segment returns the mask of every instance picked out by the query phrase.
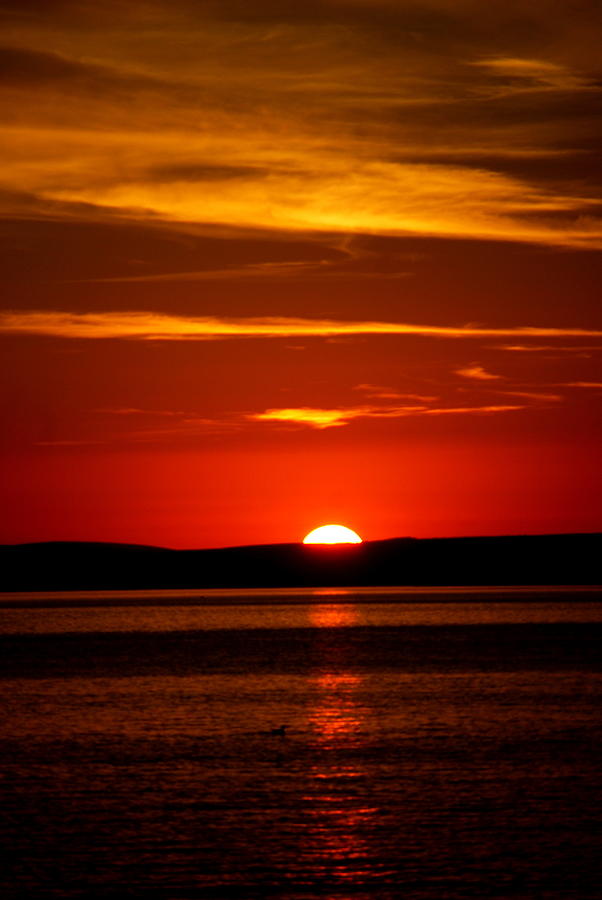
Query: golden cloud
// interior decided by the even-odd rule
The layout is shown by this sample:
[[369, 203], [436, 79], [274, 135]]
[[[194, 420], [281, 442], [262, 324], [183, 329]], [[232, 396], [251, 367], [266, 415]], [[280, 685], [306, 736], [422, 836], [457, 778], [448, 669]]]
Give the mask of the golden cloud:
[[319, 429], [344, 426], [353, 419], [365, 414], [356, 409], [321, 409], [305, 407], [297, 408], [268, 409], [260, 413], [248, 414], [247, 418], [250, 420], [300, 424]]
[[[375, 20], [373, 3], [321, 3], [299, 13], [293, 4], [197, 4], [158, 1], [148, 3], [79, 5], [56, 25], [15, 9], [1, 60], [7, 86], [0, 109], [5, 126], [0, 154], [3, 183], [35, 196], [41, 206], [59, 202], [72, 206], [72, 216], [109, 215], [164, 222], [260, 228], [275, 231], [459, 237], [602, 248], [602, 222], [596, 216], [600, 195], [593, 183], [533, 174], [532, 166], [505, 168], [499, 161], [569, 158], [589, 153], [597, 138], [599, 72], [582, 72], [556, 47], [558, 58], [532, 59], [523, 45], [533, 44], [517, 31], [512, 42], [513, 55], [500, 53], [490, 6], [462, 3], [380, 4]], [[552, 94], [577, 96], [583, 107], [571, 135], [576, 145], [567, 146], [566, 100], [554, 108]], [[543, 28], [550, 54], [555, 44], [548, 34], [553, 16], [532, 11], [534, 29]], [[510, 102], [515, 93], [522, 94], [514, 107], [482, 110], [483, 99]], [[564, 16], [558, 38], [559, 48], [568, 25]], [[592, 44], [600, 44], [592, 19]], [[415, 39], [427, 27], [429, 41]]]
[[467, 325], [463, 326], [425, 325], [409, 323], [373, 321], [332, 320], [286, 317], [250, 317], [246, 318], [190, 317], [147, 312], [113, 312], [79, 313], [60, 311], [0, 311], [0, 333], [40, 335], [68, 339], [193, 340], [252, 338], [328, 337], [362, 335], [399, 335], [457, 339], [503, 337], [538, 338], [577, 338], [602, 337], [602, 330], [562, 327], [521, 326], [501, 328]]
[[[249, 134], [246, 155], [241, 159], [240, 138], [234, 133], [204, 135], [203, 139], [181, 132], [156, 137], [142, 134], [88, 135], [83, 143], [81, 135], [32, 133], [28, 142], [9, 133], [4, 138], [13, 160], [3, 159], [3, 167], [13, 180], [48, 201], [87, 207], [139, 219], [159, 219], [167, 223], [201, 223], [240, 228], [259, 228], [285, 232], [366, 233], [390, 236], [413, 235], [530, 242], [549, 245], [602, 248], [602, 221], [589, 213], [598, 208], [598, 199], [551, 190], [490, 169], [460, 164], [396, 162], [362, 159], [361, 148], [348, 147], [346, 151], [316, 147], [313, 138], [299, 138], [293, 148], [280, 145], [280, 156], [276, 158], [272, 140], [264, 147], [265, 138]], [[270, 176], [192, 182], [188, 179], [157, 182], [143, 174], [142, 162], [152, 156], [158, 163], [166, 156], [181, 153], [182, 144], [202, 162], [220, 155], [241, 166], [251, 154], [258, 167], [270, 169]], [[110, 156], [121, 143], [128, 146], [123, 165], [132, 174], [126, 179], [107, 164], [107, 174], [99, 173], [99, 149]], [[420, 147], [411, 155], [423, 155]]]
[[368, 418], [400, 418], [423, 415], [438, 416], [443, 415], [488, 414], [519, 410], [526, 407], [519, 405], [489, 405], [472, 407], [432, 408], [417, 406], [365, 406], [329, 409], [303, 407], [297, 408], [272, 408], [260, 413], [248, 414], [246, 418], [250, 420], [259, 421], [296, 424], [322, 430], [328, 428], [345, 426], [355, 419]]

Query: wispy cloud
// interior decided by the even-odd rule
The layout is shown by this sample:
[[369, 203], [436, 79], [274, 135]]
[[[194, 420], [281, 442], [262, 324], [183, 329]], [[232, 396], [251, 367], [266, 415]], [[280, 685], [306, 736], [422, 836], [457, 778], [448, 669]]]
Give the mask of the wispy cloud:
[[121, 416], [136, 416], [165, 417], [169, 418], [176, 417], [187, 415], [181, 411], [173, 410], [160, 410], [129, 407], [121, 408], [100, 408], [95, 410], [95, 412], [103, 414]]
[[347, 272], [337, 272], [336, 263], [330, 260], [316, 262], [272, 262], [252, 263], [218, 269], [207, 268], [203, 270], [179, 272], [172, 272], [142, 275], [129, 275], [92, 279], [100, 283], [145, 283], [215, 281], [225, 281], [242, 279], [275, 280], [314, 276], [325, 277], [340, 275], [349, 276]]
[[584, 91], [595, 90], [597, 86], [594, 80], [583, 76], [564, 65], [546, 60], [514, 57], [498, 57], [474, 61], [472, 65], [487, 70], [500, 78], [496, 93], [506, 95], [522, 91]]
[[538, 338], [579, 338], [602, 337], [602, 330], [594, 329], [559, 327], [521, 326], [501, 328], [472, 325], [424, 325], [412, 323], [373, 321], [331, 320], [285, 317], [251, 317], [245, 318], [191, 317], [145, 312], [120, 312], [76, 313], [60, 311], [15, 311], [0, 313], [0, 333], [40, 335], [68, 339], [192, 340], [208, 340], [240, 338], [328, 337], [362, 335], [399, 335], [461, 339], [503, 337]]
[[401, 259], [378, 260], [381, 267], [376, 271], [374, 265], [362, 270], [361, 265], [368, 257], [376, 258], [378, 254], [363, 252], [354, 247], [353, 252], [345, 252], [341, 258], [294, 261], [271, 261], [234, 265], [223, 268], [207, 268], [200, 270], [114, 276], [84, 280], [99, 283], [156, 283], [252, 280], [257, 281], [287, 281], [301, 279], [306, 280], [345, 279], [399, 279], [407, 277], [409, 273], [399, 266], [408, 264]]
[[[283, 232], [368, 233], [390, 236], [411, 235], [526, 242], [545, 245], [602, 248], [602, 222], [597, 216], [598, 200], [577, 193], [559, 192], [498, 171], [443, 161], [401, 162], [362, 159], [359, 147], [344, 156], [337, 149], [319, 150], [309, 138], [304, 149], [289, 150], [292, 158], [273, 161], [273, 173], [268, 180], [244, 179], [178, 184], [166, 184], [114, 176], [99, 184], [95, 173], [98, 137], [92, 146], [81, 147], [80, 160], [73, 159], [73, 166], [83, 170], [77, 186], [51, 172], [52, 187], [45, 187], [45, 172], [34, 178], [36, 169], [47, 169], [46, 160], [12, 162], [13, 181], [23, 182], [28, 190], [50, 201], [78, 204], [140, 218], [159, 218], [166, 223], [211, 223], [228, 227], [270, 229]], [[163, 138], [145, 137], [138, 152], [159, 155], [176, 152], [181, 142], [196, 142], [185, 134], [174, 136], [172, 148]], [[241, 151], [230, 146], [225, 135], [217, 146], [198, 146], [196, 153], [202, 158], [221, 152], [237, 160]], [[73, 145], [64, 135], [53, 136], [57, 157], [64, 153], [73, 158]], [[23, 144], [23, 134], [5, 136], [15, 158]], [[131, 141], [131, 155], [141, 137], [124, 133], [120, 140]], [[256, 150], [260, 163], [269, 164], [263, 155], [274, 151]], [[71, 135], [71, 142], [82, 142], [82, 137]], [[417, 147], [414, 156], [423, 152]]]
[[487, 372], [481, 365], [473, 364], [473, 365], [455, 370], [456, 373], [466, 378], [473, 379], [480, 381], [484, 381], [499, 380], [502, 376]]
[[295, 424], [321, 430], [334, 427], [341, 427], [357, 419], [372, 419], [376, 418], [391, 419], [412, 416], [438, 416], [476, 414], [491, 414], [519, 410], [525, 407], [520, 405], [495, 405], [456, 407], [396, 406], [366, 406], [326, 409], [305, 407], [295, 408], [275, 408], [247, 415], [248, 420], [264, 422]]
[[547, 392], [535, 391], [507, 390], [501, 391], [496, 389], [495, 394], [499, 395], [523, 398], [536, 401], [551, 402], [562, 402], [564, 399], [562, 395]]
[[391, 387], [375, 385], [366, 383], [354, 386], [353, 390], [360, 392], [373, 399], [388, 400], [410, 400], [425, 403], [433, 402], [438, 398], [435, 396], [398, 391]]
[[556, 353], [566, 352], [572, 354], [577, 351], [581, 352], [586, 351], [597, 351], [602, 350], [602, 345], [584, 345], [580, 344], [579, 346], [543, 345], [531, 344], [533, 345], [517, 344], [503, 344], [501, 345], [494, 345], [491, 349], [502, 350], [512, 352], [526, 352], [531, 353], [548, 352], [552, 351]]
[[[70, 14], [50, 29], [39, 3], [34, 16], [22, 4], [13, 6], [0, 59], [6, 86], [0, 111], [6, 124], [1, 161], [3, 180], [38, 198], [40, 207], [59, 202], [76, 214], [116, 215], [156, 221], [264, 229], [272, 231], [461, 237], [579, 247], [602, 247], [598, 188], [533, 174], [520, 160], [554, 159], [589, 152], [599, 134], [597, 53], [578, 59], [566, 51], [566, 21], [558, 22], [550, 8], [515, 12], [517, 19], [509, 42], [507, 21], [499, 30], [491, 22], [505, 17], [473, 2], [383, 3], [329, 2], [281, 5], [265, 0], [251, 4], [155, 0], [122, 4], [70, 4]], [[556, 98], [568, 93], [581, 104], [571, 115], [578, 123], [567, 144], [566, 109]], [[536, 60], [530, 53], [531, 35], [544, 31], [550, 56]], [[599, 30], [596, 17], [581, 8], [571, 16], [585, 21], [597, 51]]]

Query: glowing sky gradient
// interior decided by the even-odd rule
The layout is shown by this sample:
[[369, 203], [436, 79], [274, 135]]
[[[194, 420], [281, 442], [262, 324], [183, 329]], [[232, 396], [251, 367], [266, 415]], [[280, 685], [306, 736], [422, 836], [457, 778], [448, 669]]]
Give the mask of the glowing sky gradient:
[[296, 541], [322, 521], [345, 521], [367, 540], [407, 534], [419, 536], [601, 530], [602, 260], [601, 172], [602, 10], [597, 0], [503, 0], [306, 0], [168, 0], [98, 0], [0, 0], [2, 305], [0, 323], [2, 381], [1, 542], [68, 539], [111, 540], [189, 547]]

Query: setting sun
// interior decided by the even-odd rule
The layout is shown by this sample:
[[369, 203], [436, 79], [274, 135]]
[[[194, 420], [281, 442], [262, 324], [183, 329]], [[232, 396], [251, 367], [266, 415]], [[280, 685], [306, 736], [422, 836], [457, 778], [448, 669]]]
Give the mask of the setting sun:
[[361, 543], [362, 539], [356, 532], [344, 526], [333, 524], [329, 524], [317, 528], [308, 533], [302, 542], [305, 544], [327, 544], [350, 543]]

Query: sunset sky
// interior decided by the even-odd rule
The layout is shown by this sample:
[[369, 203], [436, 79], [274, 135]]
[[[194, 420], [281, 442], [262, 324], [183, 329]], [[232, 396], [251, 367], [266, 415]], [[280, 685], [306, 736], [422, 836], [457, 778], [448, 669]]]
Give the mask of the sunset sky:
[[2, 270], [0, 543], [46, 540], [97, 540], [194, 547], [297, 541], [318, 524], [340, 521], [367, 539], [602, 530], [601, 426], [602, 394], [602, 161], [602, 9], [598, 0], [241, 0], [0, 0]]

